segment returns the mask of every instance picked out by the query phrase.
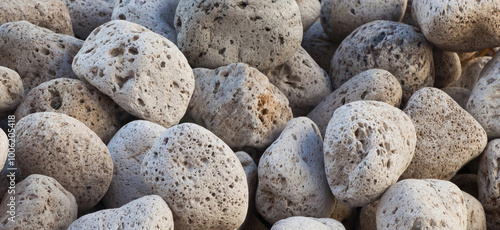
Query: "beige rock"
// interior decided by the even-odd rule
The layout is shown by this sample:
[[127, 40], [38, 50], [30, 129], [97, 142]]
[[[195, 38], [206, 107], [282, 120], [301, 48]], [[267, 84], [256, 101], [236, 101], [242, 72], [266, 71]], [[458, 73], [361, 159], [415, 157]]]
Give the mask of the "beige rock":
[[111, 181], [113, 170], [113, 163], [106, 146], [97, 135], [81, 122], [67, 115], [53, 112], [43, 112], [28, 115], [19, 121], [16, 125], [16, 160], [24, 175], [41, 174], [53, 177], [65, 188], [75, 196], [80, 212], [96, 205], [106, 192]]
[[478, 186], [479, 196], [478, 198], [484, 208], [486, 215], [486, 220], [488, 229], [500, 229], [500, 208], [498, 204], [500, 200], [500, 195], [497, 188], [499, 187], [500, 183], [498, 176], [500, 170], [498, 162], [500, 161], [500, 139], [496, 139], [489, 142], [481, 158], [479, 166], [478, 177]]
[[238, 158], [243, 167], [247, 179], [247, 183], [249, 191], [249, 204], [254, 202], [254, 198], [257, 187], [258, 169], [258, 167], [250, 155], [243, 151], [237, 151], [239, 152], [235, 152], [235, 154]]
[[16, 109], [21, 102], [23, 98], [24, 93], [24, 89], [22, 81], [18, 73], [8, 68], [0, 66], [0, 114]]
[[320, 21], [318, 20], [304, 33], [301, 45], [315, 61], [320, 67], [329, 72], [332, 57], [339, 45], [339, 44], [331, 42], [328, 37], [324, 31]]
[[292, 229], [297, 230], [307, 230], [311, 229], [318, 230], [345, 230], [345, 227], [339, 222], [333, 219], [325, 218], [316, 218], [300, 216], [288, 217], [290, 218], [283, 219], [277, 222], [272, 226], [271, 230], [288, 230]]
[[489, 56], [483, 56], [485, 57], [480, 57], [474, 58], [469, 61], [463, 66], [462, 67], [462, 73], [459, 79], [451, 84], [450, 86], [461, 87], [471, 90], [473, 89], [480, 77], [480, 74], [485, 65], [493, 58]]
[[350, 102], [365, 100], [371, 100], [384, 102], [399, 108], [402, 96], [402, 91], [401, 86], [395, 77], [389, 71], [378, 69], [371, 69], [362, 72], [350, 79], [336, 90], [320, 102], [307, 116], [315, 122], [318, 126], [322, 135], [324, 135], [329, 122], [336, 109]]
[[360, 229], [363, 230], [377, 230], [376, 221], [376, 216], [378, 201], [373, 202], [373, 203], [363, 206], [360, 212], [360, 218], [359, 216], [360, 222]]
[[451, 182], [432, 179], [420, 180], [412, 179], [408, 179], [399, 182], [389, 188], [380, 200], [377, 207], [376, 220], [377, 230], [391, 229], [434, 229], [465, 230], [467, 227], [467, 210], [462, 193], [458, 187]]
[[[15, 185], [15, 194], [7, 193], [2, 200], [0, 208], [1, 215], [0, 218], [0, 229], [4, 230], [13, 229], [38, 229], [43, 230], [56, 229], [65, 230], [77, 217], [78, 207], [74, 196], [63, 187], [59, 182], [52, 178], [44, 175], [32, 174], [21, 182]], [[15, 207], [13, 221], [7, 219], [12, 216], [10, 207]], [[9, 206], [10, 202], [15, 202], [15, 206]]]
[[186, 59], [176, 46], [164, 37], [153, 32], [137, 24], [121, 20], [115, 20], [98, 27], [86, 40], [81, 50], [75, 57], [73, 64], [73, 69], [80, 78], [85, 80], [110, 97], [119, 105], [128, 112], [137, 117], [169, 127], [178, 123], [185, 113], [194, 88], [193, 72]]
[[471, 91], [465, 88], [455, 87], [446, 87], [448, 88], [443, 88], [442, 91], [443, 91], [449, 95], [453, 100], [459, 104], [462, 109], [466, 109], [467, 103], [471, 94]]
[[399, 177], [409, 165], [414, 153], [416, 142], [415, 128], [410, 118], [400, 110], [386, 103], [375, 101], [357, 101], [345, 105], [336, 110], [329, 123], [325, 135], [324, 146], [325, 169], [329, 185], [333, 193], [338, 200], [349, 207], [360, 207], [376, 201], [385, 191], [389, 187], [397, 182]]
[[474, 197], [467, 193], [462, 191], [462, 192], [467, 210], [467, 230], [485, 230], [487, 229], [485, 213], [482, 204]]
[[174, 224], [172, 212], [167, 204], [160, 196], [154, 195], [150, 195], [134, 200], [119, 208], [113, 209], [107, 209], [92, 213], [79, 218], [69, 226], [68, 230], [91, 229], [141, 229], [174, 230]]
[[153, 146], [144, 157], [141, 169], [144, 181], [150, 186], [155, 194], [159, 195], [167, 202], [173, 213], [175, 225], [175, 229], [237, 229], [244, 221], [248, 207], [248, 189], [246, 177], [243, 167], [234, 153], [224, 142], [212, 133], [199, 125], [188, 123], [184, 123], [167, 129], [157, 140]]
[[71, 17], [72, 27], [74, 31], [76, 37], [84, 39], [96, 28], [101, 25], [111, 20], [111, 15], [113, 11], [113, 0], [62, 0], [67, 7], [69, 14]]
[[233, 148], [251, 147], [260, 148], [266, 147], [276, 139], [292, 117], [292, 113], [287, 98], [280, 90], [269, 82], [266, 76], [254, 68], [242, 63], [237, 63], [214, 70], [199, 68], [194, 70], [196, 82], [196, 88], [189, 106], [188, 112], [195, 119], [197, 123], [207, 128], [219, 137], [226, 143]]
[[53, 32], [25, 21], [6, 23], [0, 27], [0, 53], [5, 54], [0, 57], [0, 65], [7, 67], [17, 72], [20, 76], [23, 82], [24, 90], [27, 92], [38, 85], [49, 80], [60, 78], [77, 78], [71, 68], [71, 63], [73, 58], [80, 49], [83, 43], [83, 41], [67, 35], [59, 34]]
[[435, 80], [434, 87], [441, 88], [446, 87], [459, 79], [462, 73], [462, 69], [459, 57], [457, 53], [453, 52], [449, 52], [437, 49], [434, 49], [433, 56], [435, 68]]
[[[4, 166], [6, 162], [8, 156], [9, 150], [9, 140], [6, 133], [1, 129], [0, 130], [0, 166]], [[3, 196], [3, 193], [2, 194]]]
[[457, 185], [462, 191], [466, 192], [474, 197], [478, 198], [478, 175], [476, 174], [457, 174], [452, 178], [449, 181]]
[[176, 11], [175, 27], [178, 34], [177, 40], [179, 48], [185, 55], [193, 67], [216, 68], [239, 62], [245, 63], [260, 70], [276, 67], [286, 62], [295, 54], [301, 43], [303, 34], [303, 28], [299, 7], [295, 0], [268, 1], [252, 0], [245, 1], [237, 0], [196, 0], [192, 1], [180, 1]]
[[319, 17], [321, 12], [321, 2], [318, 0], [296, 0], [297, 5], [298, 4], [301, 16], [302, 23], [304, 32], [305, 31], [307, 31], [315, 22]]

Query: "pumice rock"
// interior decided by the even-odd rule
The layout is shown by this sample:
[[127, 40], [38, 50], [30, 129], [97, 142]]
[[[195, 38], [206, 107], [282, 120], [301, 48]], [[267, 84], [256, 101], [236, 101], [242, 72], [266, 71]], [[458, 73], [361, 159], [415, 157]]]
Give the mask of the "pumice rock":
[[457, 53], [444, 51], [438, 49], [434, 49], [433, 55], [435, 68], [435, 80], [434, 87], [438, 88], [442, 88], [447, 86], [459, 79], [462, 73], [462, 69], [460, 59]]
[[17, 109], [16, 108], [21, 102], [23, 98], [24, 93], [24, 89], [22, 81], [18, 73], [8, 68], [0, 66], [0, 103], [1, 101], [0, 108], [0, 117], [2, 113]]
[[258, 168], [258, 167], [255, 162], [249, 154], [243, 151], [237, 151], [239, 152], [235, 152], [235, 154], [238, 158], [243, 167], [244, 170], [246, 175], [249, 192], [249, 200], [250, 198], [249, 204], [253, 202], [255, 193], [257, 188]]
[[301, 18], [304, 32], [308, 30], [315, 22], [320, 16], [321, 10], [321, 5], [320, 1], [316, 0], [296, 0], [297, 5], [298, 4], [301, 15]]
[[485, 230], [487, 229], [486, 218], [483, 206], [482, 205], [476, 198], [471, 195], [467, 193], [462, 191], [462, 192], [467, 210], [467, 229], [470, 230]]
[[101, 25], [111, 20], [111, 16], [113, 9], [113, 0], [62, 0], [67, 7], [69, 14], [71, 17], [72, 27], [74, 31], [76, 37], [84, 39], [96, 28]]
[[484, 210], [486, 213], [486, 218], [488, 229], [500, 229], [500, 208], [498, 205], [500, 198], [500, 194], [498, 194], [497, 189], [499, 187], [500, 181], [498, 178], [498, 173], [500, 169], [500, 165], [498, 163], [500, 160], [500, 139], [496, 139], [489, 142], [480, 160], [478, 174], [478, 186], [479, 196], [478, 198], [484, 208]]
[[345, 105], [337, 109], [330, 120], [325, 134], [324, 147], [325, 170], [330, 187], [337, 200], [350, 207], [360, 207], [376, 201], [385, 191], [389, 187], [394, 184], [409, 165], [414, 153], [417, 139], [414, 126], [410, 118], [402, 111], [386, 103], [375, 101], [357, 101]]
[[80, 212], [91, 208], [99, 202], [107, 190], [112, 178], [113, 168], [113, 162], [106, 146], [95, 133], [78, 120], [67, 115], [53, 112], [44, 112], [27, 115], [16, 124], [16, 159], [24, 175], [41, 174], [52, 177], [74, 195]]
[[254, 68], [242, 63], [237, 63], [214, 70], [200, 68], [194, 69], [196, 88], [189, 106], [189, 114], [195, 119], [197, 123], [207, 128], [219, 137], [226, 143], [233, 148], [251, 147], [260, 148], [266, 147], [276, 139], [292, 117], [292, 114], [287, 97], [275, 86], [271, 84], [266, 76]]
[[5, 165], [9, 151], [9, 140], [7, 135], [4, 131], [0, 129], [0, 165], [3, 166]]
[[292, 229], [297, 230], [307, 230], [311, 229], [318, 230], [345, 230], [345, 228], [341, 223], [336, 220], [327, 218], [316, 218], [300, 216], [288, 217], [290, 218], [283, 219], [277, 222], [272, 226], [271, 230], [288, 230]]
[[198, 125], [190, 123], [184, 123], [167, 129], [157, 140], [144, 157], [141, 168], [141, 173], [145, 182], [150, 186], [154, 193], [159, 195], [167, 202], [173, 213], [175, 225], [175, 229], [181, 230], [186, 229], [235, 229], [243, 224], [248, 208], [248, 190], [245, 172], [240, 162], [228, 145], [208, 130]]
[[321, 26], [321, 22], [318, 20], [304, 33], [303, 38], [301, 45], [322, 69], [329, 71], [331, 59], [339, 45], [340, 44], [331, 42]]
[[115, 102], [132, 115], [168, 127], [177, 124], [184, 115], [194, 89], [194, 83], [193, 72], [186, 59], [173, 43], [164, 37], [153, 32], [137, 24], [121, 20], [116, 20], [107, 23], [95, 29], [85, 42], [82, 48], [73, 61], [73, 69], [80, 78], [85, 80], [105, 94], [112, 98]]
[[456, 81], [450, 84], [450, 87], [462, 87], [472, 91], [472, 90], [479, 79], [480, 77], [481, 72], [484, 67], [492, 58], [493, 57], [488, 56], [485, 56], [481, 57], [473, 58], [464, 65], [462, 67], [462, 73], [459, 79]]
[[294, 55], [302, 40], [303, 29], [299, 7], [295, 0], [266, 1], [252, 0], [245, 1], [237, 0], [196, 0], [192, 1], [181, 0], [176, 11], [175, 28], [178, 33], [177, 40], [179, 48], [186, 56], [192, 66], [212, 69], [238, 62], [245, 63], [260, 70], [276, 67], [284, 63]]

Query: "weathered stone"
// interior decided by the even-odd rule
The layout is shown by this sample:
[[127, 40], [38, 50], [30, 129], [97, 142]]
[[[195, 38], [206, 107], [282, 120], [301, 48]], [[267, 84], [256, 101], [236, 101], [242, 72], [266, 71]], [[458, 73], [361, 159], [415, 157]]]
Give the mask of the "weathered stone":
[[462, 69], [459, 57], [457, 53], [444, 51], [438, 49], [434, 49], [433, 56], [435, 68], [435, 80], [434, 87], [441, 88], [446, 87], [459, 79], [462, 73]]
[[15, 110], [21, 102], [23, 98], [24, 93], [24, 89], [22, 81], [18, 73], [8, 68], [0, 66], [0, 114], [5, 113], [9, 111]]
[[462, 192], [467, 210], [467, 230], [485, 230], [487, 229], [486, 218], [483, 206], [482, 205], [476, 198], [465, 192]]
[[288, 230], [292, 229], [297, 230], [307, 230], [311, 229], [320, 230], [345, 230], [345, 227], [339, 222], [333, 219], [325, 218], [316, 218], [300, 216], [294, 216], [296, 217], [291, 217], [281, 220], [277, 222], [272, 226], [271, 230]]
[[96, 28], [101, 25], [111, 20], [111, 15], [113, 11], [113, 0], [62, 0], [67, 7], [69, 14], [71, 17], [72, 27], [74, 31], [76, 37], [84, 39]]
[[478, 186], [479, 196], [478, 198], [484, 208], [486, 215], [486, 220], [488, 229], [500, 229], [500, 207], [497, 205], [500, 201], [500, 195], [498, 192], [498, 188], [500, 185], [500, 180], [498, 176], [500, 171], [500, 165], [497, 163], [500, 162], [500, 139], [496, 139], [489, 142], [481, 158], [479, 166], [478, 177]]
[[453, 100], [459, 104], [462, 109], [466, 109], [467, 103], [471, 94], [471, 91], [467, 89], [458, 87], [446, 87], [448, 88], [443, 88], [442, 91], [443, 91], [449, 95]]
[[328, 37], [324, 31], [320, 21], [318, 20], [304, 33], [303, 38], [301, 45], [315, 61], [323, 70], [329, 71], [331, 64], [331, 60], [339, 44], [331, 42]]
[[462, 87], [471, 90], [473, 89], [480, 77], [480, 74], [485, 65], [493, 58], [489, 56], [483, 56], [485, 57], [480, 57], [474, 58], [469, 61], [464, 65], [462, 67], [462, 73], [459, 79], [451, 84], [450, 86], [455, 87]]

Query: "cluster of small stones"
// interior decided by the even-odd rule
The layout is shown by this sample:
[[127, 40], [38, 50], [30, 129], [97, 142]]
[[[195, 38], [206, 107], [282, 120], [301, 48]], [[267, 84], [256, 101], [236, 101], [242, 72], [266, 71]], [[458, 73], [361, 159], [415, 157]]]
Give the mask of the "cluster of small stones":
[[496, 0], [435, 1], [431, 0], [272, 0], [1, 0], [0, 5], [0, 163], [0, 229], [191, 229], [356, 230], [431, 229], [472, 230], [500, 229], [500, 53], [500, 3]]

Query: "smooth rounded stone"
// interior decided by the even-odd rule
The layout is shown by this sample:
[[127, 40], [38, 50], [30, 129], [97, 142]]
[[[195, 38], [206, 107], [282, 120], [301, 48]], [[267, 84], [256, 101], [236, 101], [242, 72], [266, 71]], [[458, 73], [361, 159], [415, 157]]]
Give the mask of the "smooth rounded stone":
[[24, 90], [27, 92], [41, 83], [58, 78], [78, 78], [73, 72], [71, 66], [74, 57], [83, 45], [83, 41], [68, 35], [58, 34], [25, 21], [6, 23], [0, 27], [0, 53], [5, 54], [0, 57], [0, 65], [7, 67], [17, 72], [20, 76], [23, 82]]
[[186, 56], [192, 66], [212, 69], [238, 62], [245, 63], [260, 70], [263, 70], [281, 65], [290, 59], [295, 53], [301, 44], [303, 32], [300, 9], [295, 0], [266, 1], [256, 0], [243, 1], [239, 0], [181, 0], [176, 11], [175, 28], [178, 33], [177, 40], [179, 48]]
[[277, 87], [270, 83], [267, 77], [256, 69], [243, 63], [236, 63], [213, 70], [201, 68], [194, 69], [196, 87], [189, 106], [188, 112], [195, 119], [197, 123], [205, 127], [219, 137], [226, 143], [233, 148], [251, 147], [258, 148], [264, 148], [273, 142], [278, 136], [292, 117], [292, 112], [287, 98]]
[[3, 0], [0, 4], [0, 25], [8, 22], [27, 21], [38, 26], [46, 28], [56, 33], [64, 34], [73, 36], [73, 29], [71, 23], [71, 18], [67, 8], [61, 0], [46, 0], [42, 1], [38, 0]]
[[500, 162], [500, 139], [496, 139], [489, 142], [480, 160], [478, 175], [478, 186], [479, 196], [478, 198], [484, 208], [488, 229], [500, 229], [500, 208], [498, 204], [500, 200], [500, 195], [498, 192], [498, 188], [500, 185], [500, 180], [498, 176], [500, 170], [498, 162]]
[[315, 61], [323, 70], [330, 71], [331, 59], [339, 45], [330, 41], [328, 37], [324, 31], [320, 21], [318, 20], [306, 31], [305, 31], [301, 45]]
[[155, 194], [159, 195], [167, 202], [173, 213], [175, 225], [175, 229], [235, 229], [243, 224], [248, 208], [248, 187], [245, 172], [239, 160], [229, 146], [208, 130], [198, 125], [190, 123], [185, 123], [168, 128], [157, 140], [144, 157], [141, 168], [144, 181], [148, 184]]
[[442, 89], [442, 91], [443, 91], [449, 95], [453, 100], [459, 104], [462, 109], [466, 109], [467, 103], [471, 94], [471, 92], [469, 89], [458, 87], [447, 87]]
[[[11, 229], [66, 229], [71, 223], [77, 219], [78, 207], [74, 196], [63, 187], [59, 182], [52, 178], [44, 175], [32, 174], [19, 183], [15, 185], [15, 194], [7, 193], [2, 200], [0, 210], [2, 214], [0, 217], [0, 229], [4, 230]], [[15, 215], [14, 222], [9, 220], [10, 215], [9, 212], [11, 206], [7, 206], [12, 202], [15, 202]]]
[[319, 130], [311, 119], [304, 117], [299, 117], [291, 120], [283, 131], [280, 136], [271, 146], [266, 149], [259, 162], [258, 175], [259, 175], [257, 191], [255, 200], [257, 209], [264, 219], [272, 224], [282, 219], [294, 216], [327, 217], [332, 213], [335, 199], [329, 188], [324, 169], [323, 148], [323, 142]]
[[54, 112], [66, 114], [82, 122], [99, 136], [104, 143], [108, 143], [121, 126], [121, 115], [123, 112], [117, 104], [107, 96], [91, 86], [77, 79], [59, 78], [41, 84], [31, 90], [26, 96], [15, 112], [16, 121], [30, 114], [40, 112]]
[[337, 109], [329, 122], [325, 135], [324, 146], [325, 169], [329, 185], [333, 193], [338, 200], [349, 207], [360, 207], [376, 201], [388, 187], [396, 183], [399, 177], [409, 165], [413, 156], [417, 139], [414, 126], [409, 116], [398, 109], [384, 102], [372, 101], [357, 101], [345, 105]]
[[413, 3], [412, 8], [414, 20], [418, 23], [426, 38], [437, 47], [443, 50], [457, 52], [469, 52], [500, 46], [500, 17], [497, 12], [500, 11], [500, 4], [495, 0], [478, 1], [476, 0], [451, 1], [418, 0]]
[[43, 112], [27, 115], [16, 124], [16, 160], [24, 175], [41, 174], [49, 176], [55, 179], [70, 192], [75, 196], [80, 212], [91, 208], [99, 202], [107, 190], [112, 178], [113, 168], [113, 163], [107, 147], [92, 130], [76, 119], [64, 114], [52, 112]]
[[457, 172], [461, 168], [481, 153], [487, 144], [487, 139], [486, 132], [476, 120], [446, 93], [439, 89], [427, 87], [419, 90], [412, 96], [405, 107], [404, 112], [409, 115], [415, 126], [417, 133], [417, 143], [414, 156], [410, 165], [402, 176], [402, 179], [412, 178], [419, 179], [430, 179], [428, 178], [448, 180], [452, 178]]
[[493, 58], [489, 56], [485, 56], [481, 57], [473, 58], [464, 65], [462, 67], [462, 73], [459, 79], [451, 84], [450, 86], [455, 87], [462, 87], [471, 90], [473, 89], [480, 77], [480, 74], [485, 65]]
[[140, 25], [122, 20], [115, 20], [100, 26], [88, 37], [79, 53], [75, 57], [73, 64], [73, 69], [80, 78], [84, 79], [101, 91], [112, 98], [115, 102], [132, 115], [168, 127], [177, 124], [185, 113], [195, 86], [193, 72], [186, 59], [173, 43], [164, 37], [151, 31]]
[[160, 196], [154, 195], [149, 195], [132, 201], [119, 208], [101, 210], [81, 217], [69, 226], [68, 230], [91, 229], [147, 229], [170, 230], [174, 230], [174, 224], [172, 212], [167, 204]]
[[110, 152], [113, 162], [114, 167], [113, 172], [113, 178], [107, 192], [102, 200], [107, 208], [118, 208], [134, 200], [144, 196], [154, 194], [149, 187], [143, 180], [141, 172], [141, 165], [145, 154], [154, 144], [159, 137], [166, 129], [165, 127], [148, 121], [141, 120], [137, 120], [129, 123], [122, 127], [111, 140], [107, 146]]
[[460, 189], [477, 198], [478, 196], [478, 175], [476, 174], [457, 174], [452, 178], [449, 181], [457, 185]]
[[361, 1], [341, 0], [323, 0], [321, 3], [321, 21], [326, 33], [333, 42], [340, 42], [358, 27], [365, 24], [376, 20], [401, 21], [406, 10], [407, 0], [367, 0], [360, 2]]
[[18, 73], [6, 67], [0, 66], [0, 114], [16, 109], [21, 102], [23, 98], [24, 93], [24, 89], [23, 84], [21, 78]]
[[297, 5], [298, 4], [301, 15], [301, 19], [303, 27], [303, 30], [306, 31], [311, 27], [320, 16], [321, 10], [321, 2], [318, 0], [296, 0]]
[[[0, 128], [0, 166], [4, 166], [9, 152], [9, 140], [6, 133], [2, 130]], [[3, 195], [2, 193], [1, 195]]]
[[467, 211], [467, 230], [486, 230], [487, 228], [486, 222], [486, 218], [483, 206], [482, 205], [476, 198], [471, 195], [467, 193], [462, 191]]
[[289, 60], [282, 65], [261, 72], [268, 77], [270, 82], [274, 85], [287, 96], [291, 108], [293, 112], [294, 116], [302, 116], [306, 115], [322, 100], [333, 91], [330, 78], [325, 70], [323, 70], [305, 50], [300, 46], [295, 55]]
[[272, 226], [271, 230], [288, 230], [292, 229], [297, 230], [307, 230], [311, 229], [318, 230], [345, 230], [345, 227], [339, 222], [333, 219], [325, 218], [317, 218], [301, 216], [288, 217], [290, 218], [283, 219], [277, 222]]
[[127, 0], [123, 1], [115, 1], [115, 5], [111, 17], [114, 20], [125, 20], [139, 24], [149, 29], [154, 32], [163, 36], [175, 44], [177, 44], [177, 34], [174, 23], [175, 17], [175, 12], [179, 2], [179, 0]]
[[462, 73], [462, 69], [460, 59], [457, 53], [444, 51], [438, 49], [434, 49], [433, 56], [435, 68], [435, 80], [434, 87], [441, 88], [446, 87], [459, 79]]
[[329, 122], [336, 109], [348, 103], [356, 101], [366, 100], [381, 101], [399, 108], [402, 96], [402, 89], [397, 79], [388, 71], [379, 69], [371, 69], [362, 72], [351, 78], [319, 103], [307, 116], [317, 124], [322, 135], [324, 135], [326, 131]]
[[238, 158], [245, 172], [246, 177], [247, 179], [247, 183], [249, 191], [249, 203], [253, 203], [255, 194], [257, 187], [258, 169], [258, 165], [257, 165], [249, 154], [243, 151], [239, 151], [235, 152], [235, 154]]
[[384, 69], [390, 72], [397, 78], [401, 85], [403, 90], [403, 101], [407, 101], [414, 92], [421, 88], [428, 86], [432, 86], [434, 82], [434, 66], [432, 48], [430, 44], [420, 32], [417, 28], [401, 23], [389, 21], [381, 21], [379, 20], [365, 24], [354, 31], [342, 42], [336, 51], [331, 61], [331, 69], [330, 74], [334, 88], [338, 88], [348, 80], [357, 74], [365, 70], [375, 68]]
[[113, 0], [62, 0], [67, 7], [69, 14], [71, 17], [72, 27], [74, 31], [76, 37], [84, 39], [96, 28], [101, 25], [111, 20], [111, 15], [113, 11]]
[[431, 179], [420, 180], [414, 179], [407, 179], [399, 182], [389, 188], [381, 198], [377, 207], [376, 218], [376, 225], [378, 230], [409, 229], [436, 229], [465, 230], [467, 227], [467, 210], [462, 193], [458, 187], [452, 183], [447, 181]]
[[377, 230], [376, 222], [376, 218], [377, 206], [379, 201], [375, 201], [375, 202], [366, 205], [361, 208], [359, 219], [360, 221], [360, 230]]

